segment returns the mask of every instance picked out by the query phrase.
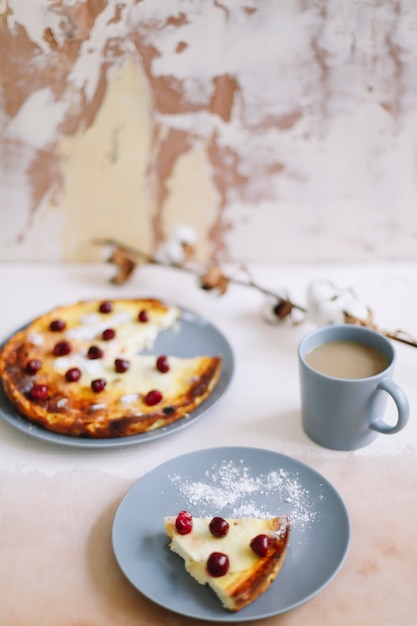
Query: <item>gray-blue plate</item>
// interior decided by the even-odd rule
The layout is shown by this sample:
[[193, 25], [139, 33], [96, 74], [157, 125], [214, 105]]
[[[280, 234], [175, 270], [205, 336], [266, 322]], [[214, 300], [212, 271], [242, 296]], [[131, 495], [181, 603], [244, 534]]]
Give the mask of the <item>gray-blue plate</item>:
[[[119, 506], [114, 519], [112, 533], [113, 550], [120, 568], [133, 586], [152, 601], [178, 614], [199, 619], [220, 622], [241, 622], [265, 618], [285, 612], [307, 601], [323, 589], [339, 571], [346, 557], [350, 541], [350, 525], [347, 510], [339, 494], [327, 480], [312, 468], [290, 457], [268, 450], [246, 447], [222, 447], [199, 450], [170, 460], [142, 477], [126, 494]], [[163, 516], [175, 515], [184, 508], [196, 516], [211, 516], [218, 515], [226, 517], [283, 515], [289, 513], [291, 522], [291, 537], [285, 560], [276, 580], [260, 598], [238, 613], [230, 613], [224, 609], [210, 588], [197, 584], [185, 570], [183, 560], [169, 549], [169, 540], [164, 527]]]
[[82, 448], [105, 448], [127, 446], [142, 443], [168, 435], [181, 429], [193, 423], [202, 416], [223, 396], [231, 381], [234, 370], [234, 356], [231, 346], [223, 334], [213, 325], [201, 316], [187, 309], [182, 309], [182, 317], [176, 330], [166, 330], [160, 333], [152, 349], [147, 351], [148, 354], [168, 354], [180, 357], [189, 357], [206, 354], [212, 356], [221, 355], [223, 360], [221, 375], [216, 386], [210, 396], [198, 407], [187, 416], [165, 427], [142, 434], [126, 437], [99, 439], [95, 439], [72, 437], [49, 431], [29, 422], [25, 417], [19, 414], [9, 401], [0, 384], [0, 417], [10, 425], [28, 435], [51, 443]]

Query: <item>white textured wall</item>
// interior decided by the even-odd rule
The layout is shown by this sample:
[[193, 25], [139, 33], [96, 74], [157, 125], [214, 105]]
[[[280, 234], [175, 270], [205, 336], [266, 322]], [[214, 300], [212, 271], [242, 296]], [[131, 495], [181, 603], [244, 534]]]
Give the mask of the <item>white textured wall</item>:
[[93, 236], [115, 237], [151, 251], [179, 222], [190, 224], [197, 231], [200, 257], [235, 258], [247, 260], [363, 260], [417, 258], [417, 3], [413, 0], [232, 0], [228, 2], [180, 0], [104, 1], [0, 0], [0, 126], [0, 259], [96, 260], [99, 252], [89, 244]]

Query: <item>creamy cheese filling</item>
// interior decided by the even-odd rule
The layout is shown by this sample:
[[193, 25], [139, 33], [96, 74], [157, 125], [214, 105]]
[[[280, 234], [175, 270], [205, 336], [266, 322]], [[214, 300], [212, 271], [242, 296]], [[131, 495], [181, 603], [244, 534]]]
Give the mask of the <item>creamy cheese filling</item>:
[[[198, 581], [202, 583], [212, 579], [207, 573], [206, 564], [208, 557], [212, 552], [217, 551], [227, 554], [230, 562], [229, 574], [239, 572], [252, 566], [259, 558], [250, 547], [250, 541], [257, 535], [265, 532], [265, 520], [248, 518], [234, 522], [229, 520], [230, 525], [228, 534], [220, 538], [214, 537], [209, 530], [209, 525], [211, 518], [193, 518], [193, 531], [186, 535], [173, 534], [171, 549], [182, 557], [188, 564], [187, 568]], [[175, 517], [173, 522], [175, 525]]]
[[168, 357], [170, 368], [165, 374], [156, 369], [156, 355], [135, 355], [131, 357], [129, 369], [123, 373], [116, 372], [114, 364], [114, 358], [105, 353], [104, 358], [91, 360], [79, 354], [72, 354], [54, 359], [52, 364], [55, 371], [64, 376], [69, 368], [78, 367], [83, 375], [77, 384], [90, 387], [92, 379], [105, 378], [108, 386], [120, 393], [120, 400], [124, 403], [134, 402], [140, 394], [145, 394], [152, 389], [158, 389], [165, 397], [174, 397], [183, 393], [192, 381], [197, 362], [201, 357], [182, 358]]
[[[177, 319], [180, 311], [174, 307], [170, 307], [163, 313], [152, 312], [150, 321], [143, 323], [137, 321], [137, 311], [115, 311], [105, 315], [94, 312], [81, 316], [77, 323], [67, 330], [65, 334], [66, 340], [90, 341], [115, 356], [119, 354], [126, 358], [152, 346], [161, 330], [172, 327]], [[101, 335], [107, 329], [114, 329], [116, 334], [115, 339], [107, 342], [102, 340]]]
[[44, 342], [44, 338], [42, 334], [32, 331], [30, 333], [29, 331], [27, 338], [30, 343], [36, 346], [41, 346]]
[[[137, 320], [138, 311], [136, 306], [121, 310], [116, 308], [108, 314], [100, 314], [94, 311], [81, 315], [63, 335], [68, 342], [83, 342], [84, 348], [82, 353], [76, 351], [64, 356], [53, 359], [50, 366], [62, 376], [71, 368], [78, 368], [81, 372], [81, 379], [73, 385], [90, 386], [92, 381], [99, 378], [105, 378], [108, 388], [120, 393], [119, 399], [124, 405], [136, 402], [141, 394], [145, 394], [152, 389], [157, 389], [165, 395], [173, 396], [181, 394], [195, 370], [195, 360], [169, 357], [170, 370], [164, 374], [156, 368], [157, 355], [143, 355], [142, 351], [152, 346], [161, 331], [168, 328], [173, 329], [180, 314], [179, 308], [169, 307], [166, 311], [150, 310], [150, 318], [148, 322], [141, 322]], [[87, 358], [88, 348], [93, 345], [103, 350], [103, 358], [93, 359]], [[115, 370], [115, 359], [128, 360], [130, 365], [126, 372], [120, 373]], [[102, 334], [105, 329], [115, 330], [115, 337], [107, 341], [103, 340]], [[31, 341], [35, 344], [40, 343], [43, 338], [41, 334], [31, 333]]]

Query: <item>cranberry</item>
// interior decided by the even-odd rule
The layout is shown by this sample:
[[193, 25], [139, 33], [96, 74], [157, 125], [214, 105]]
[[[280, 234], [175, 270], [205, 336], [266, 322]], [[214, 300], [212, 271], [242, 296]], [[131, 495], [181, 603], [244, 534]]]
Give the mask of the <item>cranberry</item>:
[[219, 577], [224, 576], [228, 572], [229, 568], [229, 559], [227, 555], [223, 553], [219, 552], [214, 552], [209, 555], [207, 562], [207, 570], [210, 575], [214, 577]]
[[149, 321], [149, 316], [146, 310], [141, 310], [139, 314], [138, 315], [138, 321], [145, 323]]
[[224, 518], [220, 517], [215, 517], [210, 521], [209, 528], [210, 531], [213, 536], [218, 538], [223, 537], [228, 534], [229, 528], [229, 524]]
[[103, 351], [97, 346], [92, 345], [88, 350], [87, 354], [87, 358], [91, 360], [98, 359], [103, 357]]
[[191, 533], [193, 525], [192, 515], [188, 512], [184, 510], [179, 512], [178, 516], [176, 518], [175, 525], [176, 529], [179, 534], [183, 535]]
[[27, 363], [25, 369], [26, 373], [31, 374], [35, 374], [40, 370], [42, 366], [42, 362], [38, 359], [30, 359]]
[[114, 329], [108, 328], [109, 329], [105, 329], [102, 333], [102, 339], [105, 341], [109, 341], [115, 338], [116, 333]]
[[72, 348], [71, 349], [71, 344], [67, 341], [62, 341], [60, 342], [59, 342], [54, 346], [53, 353], [56, 356], [64, 356], [70, 353]]
[[65, 373], [65, 377], [68, 382], [75, 382], [79, 380], [81, 376], [81, 372], [79, 368], [75, 367], [72, 367], [74, 368], [71, 368]]
[[96, 379], [91, 382], [91, 387], [94, 392], [98, 393], [104, 390], [106, 386], [107, 382], [106, 380], [102, 378], [103, 379]]
[[99, 307], [99, 312], [106, 314], [110, 313], [113, 309], [113, 305], [112, 302], [108, 301], [102, 301]]
[[170, 369], [167, 356], [163, 355], [157, 358], [156, 365], [157, 368], [160, 372], [165, 373], [169, 371]]
[[158, 390], [150, 390], [146, 395], [144, 399], [145, 404], [149, 406], [152, 406], [157, 404], [161, 401], [163, 397], [161, 392]]
[[66, 328], [66, 324], [64, 320], [60, 319], [56, 319], [56, 320], [51, 321], [49, 328], [51, 331], [55, 332], [59, 332], [65, 329]]
[[42, 384], [36, 384], [30, 389], [29, 394], [30, 398], [34, 400], [45, 400], [48, 396], [48, 389], [46, 385]]
[[123, 373], [127, 371], [130, 366], [130, 362], [126, 359], [118, 358], [114, 360], [115, 371], [119, 373]]
[[257, 555], [262, 557], [267, 555], [270, 545], [271, 541], [270, 537], [264, 534], [260, 534], [251, 540], [250, 545], [252, 549]]

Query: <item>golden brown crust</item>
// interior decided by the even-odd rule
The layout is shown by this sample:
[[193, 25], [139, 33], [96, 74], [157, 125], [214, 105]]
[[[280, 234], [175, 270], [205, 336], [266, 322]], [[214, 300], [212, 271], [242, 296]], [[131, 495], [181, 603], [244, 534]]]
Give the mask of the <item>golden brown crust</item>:
[[267, 555], [258, 560], [250, 572], [245, 572], [244, 577], [236, 576], [227, 590], [234, 605], [233, 611], [238, 611], [252, 603], [266, 591], [277, 576], [282, 566], [285, 557], [289, 539], [290, 528], [288, 524], [278, 535], [271, 537], [271, 545]]
[[[188, 360], [172, 359], [169, 374], [160, 373], [154, 365], [155, 358], [135, 353], [153, 341], [160, 330], [172, 327], [181, 312], [174, 307], [170, 307], [155, 299], [136, 299], [132, 300], [112, 300], [114, 310], [110, 316], [98, 313], [99, 301], [80, 302], [66, 307], [60, 307], [36, 319], [25, 329], [14, 334], [6, 343], [0, 355], [0, 373], [6, 395], [17, 410], [30, 421], [54, 432], [77, 437], [105, 438], [130, 436], [165, 426], [182, 418], [196, 408], [209, 396], [218, 380], [222, 363], [220, 357], [203, 356]], [[145, 405], [146, 390], [157, 389], [160, 384], [164, 386], [163, 399], [154, 406]], [[114, 370], [114, 357], [127, 358], [131, 364], [130, 372], [116, 374]], [[58, 341], [70, 341], [71, 355], [60, 357], [53, 354], [54, 347]], [[80, 381], [68, 382], [64, 372], [75, 364], [83, 371]], [[47, 386], [47, 398], [34, 400], [29, 395], [34, 384]], [[85, 356], [90, 345], [99, 346], [105, 354], [104, 358], [89, 361]], [[115, 329], [121, 338], [110, 341], [102, 341], [101, 330], [107, 325]], [[39, 359], [43, 365], [34, 375], [26, 372], [27, 364], [30, 359]], [[95, 378], [104, 378], [107, 382], [105, 389], [99, 393], [92, 391], [91, 382]], [[49, 328], [52, 320], [63, 319], [67, 327], [61, 332], [52, 332]], [[149, 323], [141, 325], [136, 322], [138, 312], [145, 309], [150, 317]], [[139, 391], [135, 386], [139, 381], [142, 387]]]

